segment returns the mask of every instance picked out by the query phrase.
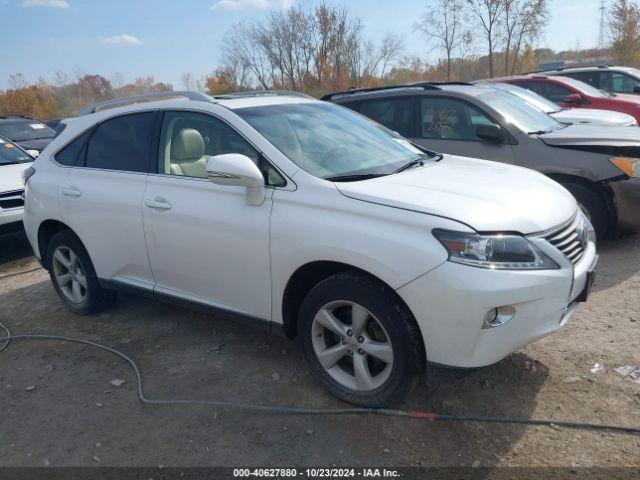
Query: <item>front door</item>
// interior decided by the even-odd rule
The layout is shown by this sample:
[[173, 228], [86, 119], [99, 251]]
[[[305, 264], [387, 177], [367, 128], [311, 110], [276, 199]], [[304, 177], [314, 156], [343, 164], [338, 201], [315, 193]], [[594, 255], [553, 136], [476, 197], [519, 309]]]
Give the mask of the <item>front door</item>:
[[431, 96], [427, 97], [419, 97], [419, 112], [417, 138], [411, 139], [416, 143], [430, 150], [468, 157], [511, 163], [516, 162], [512, 147], [506, 142], [487, 141], [476, 136], [476, 127], [483, 124], [496, 124], [489, 116], [473, 105], [460, 99], [447, 97]]
[[150, 174], [142, 205], [144, 225], [150, 261], [158, 292], [264, 319], [270, 319], [269, 223], [272, 201], [272, 190], [267, 189], [267, 197], [261, 206], [247, 205], [245, 198], [246, 188], [215, 185], [207, 179], [206, 164], [211, 156], [226, 153], [240, 153], [258, 161], [258, 152], [230, 126], [218, 118], [204, 113], [173, 111], [164, 113], [158, 157], [158, 174]]

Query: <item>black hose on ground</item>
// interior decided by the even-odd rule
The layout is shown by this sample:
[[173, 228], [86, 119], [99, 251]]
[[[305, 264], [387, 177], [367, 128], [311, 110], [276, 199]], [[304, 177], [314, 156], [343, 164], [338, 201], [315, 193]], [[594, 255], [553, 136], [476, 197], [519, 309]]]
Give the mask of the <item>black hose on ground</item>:
[[556, 426], [579, 429], [600, 430], [636, 435], [640, 434], [640, 427], [630, 427], [557, 420], [503, 418], [480, 416], [445, 415], [441, 414], [415, 411], [356, 407], [342, 408], [309, 408], [296, 406], [276, 405], [262, 405], [213, 400], [173, 399], [152, 399], [145, 396], [143, 389], [143, 378], [137, 363], [124, 353], [113, 348], [87, 340], [55, 335], [13, 335], [8, 327], [0, 321], [0, 328], [6, 331], [7, 335], [1, 338], [0, 352], [5, 351], [11, 341], [57, 341], [87, 345], [113, 354], [127, 362], [132, 369], [136, 378], [138, 399], [144, 404], [163, 405], [207, 405], [221, 408], [236, 409], [256, 412], [280, 414], [315, 415], [358, 415], [362, 414], [404, 417], [421, 420], [432, 421], [467, 422], [506, 424], [547, 426], [552, 427]]

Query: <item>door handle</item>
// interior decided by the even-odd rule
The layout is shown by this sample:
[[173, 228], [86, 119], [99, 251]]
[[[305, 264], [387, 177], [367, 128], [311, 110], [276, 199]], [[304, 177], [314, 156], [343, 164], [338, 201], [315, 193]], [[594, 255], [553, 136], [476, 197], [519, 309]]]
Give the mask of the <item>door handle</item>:
[[77, 187], [73, 186], [69, 186], [71, 187], [62, 187], [61, 192], [62, 190], [62, 194], [68, 197], [79, 197], [82, 195], [80, 191]]
[[157, 210], [170, 210], [171, 208], [171, 204], [164, 199], [159, 197], [156, 197], [156, 198], [152, 200], [147, 198], [144, 202], [145, 206]]

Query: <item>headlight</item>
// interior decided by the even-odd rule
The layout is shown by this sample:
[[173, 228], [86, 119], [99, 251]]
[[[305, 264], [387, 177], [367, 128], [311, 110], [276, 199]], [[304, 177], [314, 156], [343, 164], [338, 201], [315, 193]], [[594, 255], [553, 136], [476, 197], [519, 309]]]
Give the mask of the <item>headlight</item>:
[[640, 177], [640, 159], [631, 157], [613, 157], [608, 160], [630, 177]]
[[531, 242], [522, 236], [504, 234], [490, 235], [479, 235], [479, 234], [437, 229], [432, 232], [449, 253], [449, 261], [483, 268], [517, 270], [546, 269], [558, 269], [558, 265]]

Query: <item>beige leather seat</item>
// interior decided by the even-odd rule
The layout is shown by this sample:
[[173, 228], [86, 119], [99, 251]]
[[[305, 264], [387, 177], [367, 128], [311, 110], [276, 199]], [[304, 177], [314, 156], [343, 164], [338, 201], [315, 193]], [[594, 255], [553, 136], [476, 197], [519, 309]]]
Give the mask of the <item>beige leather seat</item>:
[[200, 133], [194, 129], [186, 128], [179, 131], [174, 137], [171, 144], [170, 163], [170, 171], [172, 175], [177, 175], [206, 178], [208, 173], [206, 169], [208, 158], [204, 155], [205, 151], [205, 146], [204, 141]]

